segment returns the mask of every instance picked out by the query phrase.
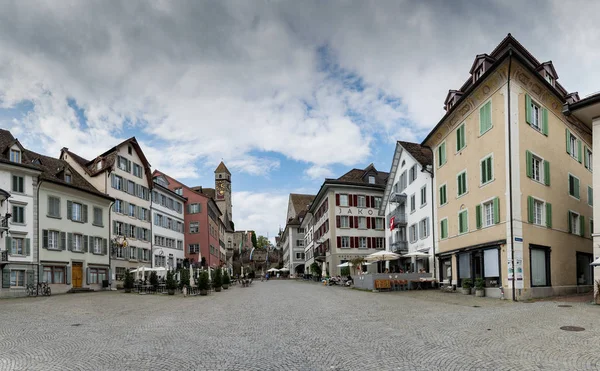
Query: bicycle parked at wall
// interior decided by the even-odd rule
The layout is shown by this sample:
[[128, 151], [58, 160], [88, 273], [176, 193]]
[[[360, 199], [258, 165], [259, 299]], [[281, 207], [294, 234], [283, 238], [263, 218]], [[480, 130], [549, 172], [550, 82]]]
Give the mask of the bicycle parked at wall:
[[50, 296], [51, 294], [51, 289], [48, 284], [47, 282], [39, 282], [38, 285], [38, 293], [44, 296]]

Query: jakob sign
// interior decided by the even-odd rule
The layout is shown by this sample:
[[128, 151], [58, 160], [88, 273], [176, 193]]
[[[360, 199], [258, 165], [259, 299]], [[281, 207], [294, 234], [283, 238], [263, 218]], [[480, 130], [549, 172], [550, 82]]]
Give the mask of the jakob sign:
[[343, 215], [367, 215], [371, 216], [374, 215], [374, 210], [372, 209], [358, 208], [338, 208], [338, 213], [336, 214]]

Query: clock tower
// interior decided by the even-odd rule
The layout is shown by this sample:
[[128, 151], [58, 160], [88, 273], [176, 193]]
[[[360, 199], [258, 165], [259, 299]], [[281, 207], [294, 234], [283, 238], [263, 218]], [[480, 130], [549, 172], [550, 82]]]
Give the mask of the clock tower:
[[223, 221], [226, 226], [229, 227], [229, 223], [232, 219], [231, 185], [231, 174], [223, 162], [222, 160], [215, 170], [215, 201], [221, 212]]

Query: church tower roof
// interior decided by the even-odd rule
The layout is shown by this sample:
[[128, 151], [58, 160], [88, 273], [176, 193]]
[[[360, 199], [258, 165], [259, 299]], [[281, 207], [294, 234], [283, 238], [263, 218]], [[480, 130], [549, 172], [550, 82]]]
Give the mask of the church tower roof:
[[230, 171], [228, 169], [225, 165], [223, 161], [221, 161], [219, 165], [217, 167], [214, 172], [217, 173], [226, 173], [230, 175], [231, 175]]

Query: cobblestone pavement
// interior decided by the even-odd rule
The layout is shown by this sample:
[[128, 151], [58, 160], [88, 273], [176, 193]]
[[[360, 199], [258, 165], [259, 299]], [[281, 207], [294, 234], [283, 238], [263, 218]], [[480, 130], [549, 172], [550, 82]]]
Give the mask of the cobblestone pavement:
[[[575, 370], [600, 369], [600, 306], [573, 302], [572, 307], [561, 308], [557, 302], [519, 303], [435, 292], [375, 293], [294, 281], [255, 282], [251, 288], [237, 287], [205, 297], [171, 297], [160, 295], [141, 295], [112, 292], [1, 300], [0, 305], [0, 369], [39, 370], [91, 369], [96, 370], [187, 370], [511, 370]], [[585, 327], [583, 332], [566, 332], [558, 328], [567, 325]]]

